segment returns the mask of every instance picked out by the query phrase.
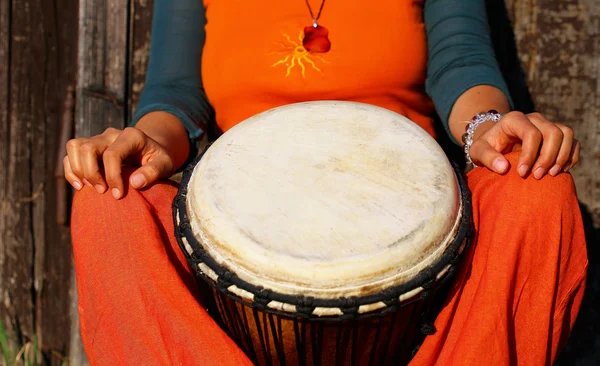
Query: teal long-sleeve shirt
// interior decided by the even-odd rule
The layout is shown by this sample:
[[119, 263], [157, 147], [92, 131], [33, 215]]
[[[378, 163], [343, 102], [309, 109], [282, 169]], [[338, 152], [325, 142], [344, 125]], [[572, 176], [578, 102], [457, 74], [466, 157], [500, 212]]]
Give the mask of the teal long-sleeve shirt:
[[[199, 138], [214, 116], [214, 111], [203, 89], [201, 71], [202, 51], [206, 36], [205, 32], [206, 18], [203, 2], [198, 0], [154, 0], [154, 6], [149, 64], [144, 89], [131, 125], [135, 125], [142, 116], [153, 111], [169, 112], [177, 117], [185, 127], [190, 138], [191, 156], [197, 153]], [[437, 112], [447, 131], [450, 112], [458, 97], [472, 87], [479, 85], [491, 85], [503, 91], [512, 105], [509, 91], [496, 60], [490, 34], [484, 0], [424, 0], [423, 14], [427, 37], [428, 55], [426, 90], [434, 103]]]

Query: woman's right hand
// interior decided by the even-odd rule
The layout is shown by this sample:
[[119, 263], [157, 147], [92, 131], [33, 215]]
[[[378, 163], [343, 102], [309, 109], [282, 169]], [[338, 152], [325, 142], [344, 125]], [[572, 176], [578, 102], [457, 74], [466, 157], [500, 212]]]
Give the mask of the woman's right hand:
[[67, 154], [63, 161], [65, 177], [75, 189], [80, 190], [85, 183], [102, 194], [109, 190], [115, 199], [121, 198], [124, 191], [124, 185], [122, 175], [122, 168], [124, 164], [140, 167], [130, 175], [130, 185], [136, 189], [147, 187], [161, 178], [166, 178], [172, 175], [176, 169], [174, 161], [165, 147], [138, 128], [129, 127], [122, 130], [108, 128], [102, 134], [87, 138], [78, 138], [67, 141]]

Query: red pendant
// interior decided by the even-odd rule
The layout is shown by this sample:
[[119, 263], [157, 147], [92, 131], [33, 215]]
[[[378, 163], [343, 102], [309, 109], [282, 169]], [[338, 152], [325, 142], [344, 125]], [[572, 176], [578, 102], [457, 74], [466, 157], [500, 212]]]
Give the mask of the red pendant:
[[328, 30], [322, 26], [318, 25], [316, 26], [309, 26], [304, 28], [304, 32], [303, 45], [306, 50], [310, 52], [317, 53], [325, 53], [329, 51], [331, 47], [331, 43], [328, 38]]

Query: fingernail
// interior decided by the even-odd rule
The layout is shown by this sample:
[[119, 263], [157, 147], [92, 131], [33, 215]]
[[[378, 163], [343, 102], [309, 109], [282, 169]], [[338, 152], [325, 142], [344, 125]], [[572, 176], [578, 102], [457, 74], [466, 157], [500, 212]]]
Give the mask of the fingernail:
[[518, 172], [521, 177], [525, 177], [525, 174], [526, 176], [528, 170], [528, 166], [524, 164], [518, 168]]
[[119, 199], [120, 197], [120, 190], [117, 188], [112, 188], [112, 194], [115, 199]]
[[76, 190], [81, 190], [82, 186], [82, 184], [80, 182], [76, 181], [75, 180], [72, 184]]
[[507, 168], [508, 166], [506, 161], [502, 159], [496, 159], [493, 164], [494, 170], [499, 173], [503, 173]]
[[146, 185], [146, 179], [144, 175], [140, 174], [136, 174], [131, 178], [131, 182], [135, 189], [136, 188], [140, 188]]
[[549, 173], [551, 176], [555, 176], [559, 173], [561, 168], [560, 165], [557, 164], [553, 166], [549, 172]]
[[84, 184], [90, 187], [92, 187], [91, 183], [88, 182], [90, 181], [86, 181], [88, 180], [84, 178], [83, 181]]
[[94, 186], [98, 193], [104, 193], [105, 189], [102, 185], [97, 184], [97, 185]]
[[563, 170], [565, 173], [568, 172], [571, 167], [571, 164], [567, 164], [563, 169]]
[[539, 168], [537, 168], [534, 173], [534, 177], [539, 180], [540, 179], [542, 178], [545, 172], [545, 169], [541, 167]]

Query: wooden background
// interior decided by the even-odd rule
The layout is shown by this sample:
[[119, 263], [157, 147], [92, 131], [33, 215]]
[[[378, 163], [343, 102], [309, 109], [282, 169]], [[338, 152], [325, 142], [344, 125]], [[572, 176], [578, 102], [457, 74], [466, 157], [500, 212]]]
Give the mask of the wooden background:
[[[152, 0], [0, 0], [0, 318], [14, 339], [22, 344], [36, 337], [41, 345], [46, 364], [59, 364], [65, 356], [72, 365], [86, 364], [78, 333], [68, 225], [70, 191], [55, 171], [66, 138], [99, 133], [109, 126], [122, 127], [131, 118], [143, 87], [149, 47]], [[589, 286], [577, 327], [561, 362], [565, 364], [600, 363], [600, 319], [593, 305], [599, 302], [600, 280], [598, 244], [600, 221], [600, 45], [600, 3], [596, 0], [498, 0], [488, 0], [488, 7], [503, 65], [519, 103], [523, 109], [533, 108], [523, 81], [527, 83], [537, 110], [572, 127], [583, 144], [581, 165], [573, 171], [586, 223], [590, 256]], [[524, 72], [521, 76], [516, 70], [511, 50], [516, 45]], [[515, 34], [514, 42], [506, 19], [510, 17]]]

